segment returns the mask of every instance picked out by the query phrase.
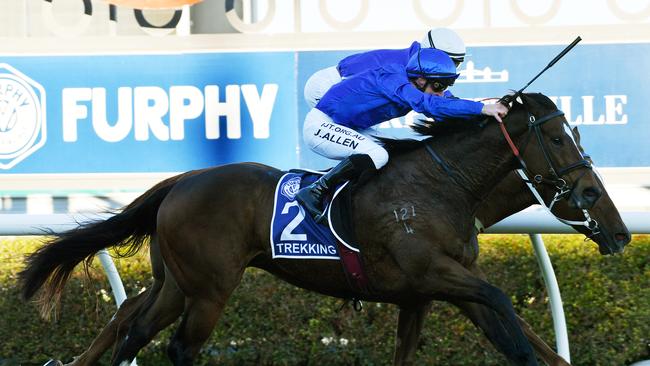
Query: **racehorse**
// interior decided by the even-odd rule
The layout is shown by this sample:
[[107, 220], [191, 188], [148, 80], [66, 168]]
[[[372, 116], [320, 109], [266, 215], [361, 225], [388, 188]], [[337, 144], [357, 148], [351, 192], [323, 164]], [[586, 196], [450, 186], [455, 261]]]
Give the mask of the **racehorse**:
[[[553, 208], [553, 213], [559, 217], [574, 223], [574, 227], [598, 244], [601, 252], [609, 254], [619, 252], [630, 240], [630, 235], [607, 192], [603, 191], [602, 195], [588, 213], [592, 221], [597, 223], [597, 227], [589, 226], [582, 210], [570, 208], [565, 200], [558, 201]], [[145, 291], [125, 300], [116, 313], [92, 343], [88, 349], [66, 366], [95, 365], [102, 354], [118, 340], [123, 339], [133, 319], [148, 296], [155, 290], [157, 296], [165, 281], [164, 266], [154, 239], [151, 250], [154, 284]], [[518, 174], [510, 172], [488, 196], [477, 211], [477, 217], [485, 227], [489, 227], [500, 220], [537, 202]], [[396, 344], [395, 364], [403, 364], [413, 358], [428, 307], [428, 303], [419, 308], [401, 308], [399, 313], [398, 336]], [[518, 318], [526, 336], [539, 356], [549, 365], [567, 365], [566, 361], [557, 354], [540, 338], [533, 331], [522, 318]], [[475, 323], [485, 321], [480, 308], [470, 303], [460, 304], [469, 318]], [[537, 189], [547, 205], [552, 199], [555, 191], [547, 185], [541, 185]], [[164, 295], [183, 296], [180, 292], [168, 292]], [[166, 184], [174, 184], [180, 177], [174, 177]], [[484, 277], [477, 266], [473, 269], [480, 277]], [[167, 298], [160, 301], [170, 302], [179, 301]], [[179, 308], [178, 315], [183, 310]]]
[[[248, 163], [230, 165], [186, 174], [157, 185], [114, 217], [66, 233], [28, 258], [26, 269], [21, 274], [24, 296], [29, 299], [44, 284], [43, 297], [56, 299], [74, 267], [102, 248], [118, 245], [136, 252], [146, 237], [151, 236], [164, 262], [165, 280], [159, 291], [151, 291], [131, 327], [128, 336], [115, 357], [114, 365], [130, 360], [156, 333], [183, 313], [183, 319], [169, 346], [170, 357], [175, 364], [189, 364], [211, 331], [228, 297], [237, 285], [247, 265], [262, 268], [298, 286], [332, 296], [350, 297], [350, 288], [338, 264], [328, 261], [272, 260], [267, 242], [274, 186], [282, 172], [263, 165]], [[478, 254], [473, 215], [483, 198], [517, 164], [496, 123], [467, 123], [452, 121], [427, 125], [426, 132], [437, 137], [393, 156], [390, 164], [357, 190], [354, 199], [353, 221], [365, 224], [355, 226], [372, 291], [358, 296], [364, 300], [394, 303], [402, 309], [412, 309], [433, 300], [478, 304], [489, 321], [477, 323], [499, 350], [513, 363], [525, 365], [537, 364], [530, 345], [525, 338], [507, 296], [472, 272]], [[542, 95], [524, 94], [522, 103], [515, 102], [506, 120], [508, 137], [521, 147], [529, 172], [544, 172], [538, 175], [555, 184], [574, 207], [587, 209], [594, 204], [603, 191], [597, 178], [563, 127], [566, 121], [549, 99]], [[419, 213], [409, 221], [414, 231], [406, 232], [394, 223], [393, 209], [409, 206]], [[435, 152], [456, 172], [451, 179], [431, 157]], [[166, 292], [179, 292], [179, 301], [165, 304]], [[534, 132], [538, 142], [538, 149], [527, 149], [529, 139]]]

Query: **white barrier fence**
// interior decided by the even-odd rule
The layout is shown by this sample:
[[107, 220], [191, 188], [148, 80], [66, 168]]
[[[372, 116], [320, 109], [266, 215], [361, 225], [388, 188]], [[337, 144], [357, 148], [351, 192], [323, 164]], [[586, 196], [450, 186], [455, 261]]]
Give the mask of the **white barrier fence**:
[[[0, 236], [12, 236], [43, 235], [45, 231], [50, 230], [56, 233], [75, 228], [78, 224], [91, 220], [109, 218], [110, 214], [0, 214]], [[532, 210], [518, 213], [503, 220], [487, 229], [485, 233], [494, 234], [506, 233], [511, 234], [521, 233], [560, 234], [566, 234], [577, 233], [572, 228], [559, 222], [545, 211], [539, 210]], [[630, 232], [634, 234], [650, 234], [650, 212], [622, 212], [621, 216]]]
[[[558, 354], [570, 362], [568, 335], [561, 297], [556, 277], [547, 252], [540, 234], [544, 233], [549, 234], [576, 233], [572, 228], [559, 222], [544, 210], [520, 212], [507, 218], [487, 229], [485, 233], [505, 233], [509, 234], [522, 233], [529, 234], [537, 257], [548, 292], [554, 327]], [[53, 214], [43, 215], [21, 214], [0, 214], [0, 236], [13, 236], [42, 235], [49, 231], [57, 233], [75, 228], [80, 223], [96, 219], [104, 219], [110, 216], [106, 214]], [[119, 274], [109, 254], [105, 251], [99, 251], [98, 256], [108, 278], [118, 307], [127, 297]], [[650, 212], [622, 212], [621, 217], [632, 234], [650, 234]]]

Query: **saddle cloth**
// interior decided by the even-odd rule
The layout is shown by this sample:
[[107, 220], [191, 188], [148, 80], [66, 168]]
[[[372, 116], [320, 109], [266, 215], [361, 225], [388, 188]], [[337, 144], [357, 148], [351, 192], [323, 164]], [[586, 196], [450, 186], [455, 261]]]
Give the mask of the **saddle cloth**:
[[295, 195], [299, 189], [317, 180], [323, 172], [299, 171], [292, 171], [283, 175], [279, 181], [275, 191], [274, 208], [271, 226], [271, 243], [273, 258], [306, 259], [329, 259], [336, 260], [340, 259], [337, 240], [351, 251], [359, 252], [352, 238], [350, 221], [347, 215], [350, 200], [350, 196], [346, 189], [349, 182], [344, 183], [334, 189], [332, 195], [326, 198], [328, 220], [328, 225], [317, 224], [311, 216], [307, 214], [295, 199]]
[[351, 291], [348, 295], [353, 299], [358, 299], [360, 294], [370, 294], [371, 290], [368, 279], [364, 271], [362, 262], [356, 242], [352, 229], [352, 221], [347, 214], [351, 211], [351, 190], [348, 181], [336, 187], [333, 194], [325, 199], [328, 226], [316, 223], [310, 215], [306, 215], [304, 210], [294, 198], [299, 189], [315, 181], [324, 172], [302, 171], [291, 171], [282, 176], [276, 187], [270, 237], [273, 258], [306, 259], [321, 259], [340, 260]]

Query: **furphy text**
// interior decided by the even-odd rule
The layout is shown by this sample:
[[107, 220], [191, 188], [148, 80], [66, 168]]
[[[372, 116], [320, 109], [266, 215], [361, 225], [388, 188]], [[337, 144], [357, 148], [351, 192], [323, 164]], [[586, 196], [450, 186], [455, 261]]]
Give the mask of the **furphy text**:
[[[191, 120], [203, 121], [205, 128], [205, 137], [209, 140], [221, 138], [220, 127], [221, 116], [226, 121], [226, 139], [238, 139], [242, 137], [242, 121], [241, 114], [244, 104], [249, 113], [252, 125], [254, 139], [268, 139], [270, 135], [270, 122], [279, 87], [277, 84], [264, 84], [260, 93], [256, 84], [225, 85], [224, 98], [220, 100], [220, 87], [216, 85], [207, 85], [202, 89], [188, 85], [171, 86], [168, 90], [157, 86], [119, 87], [116, 92], [117, 98], [117, 120], [111, 123], [107, 119], [107, 89], [102, 87], [88, 88], [64, 88], [62, 92], [62, 110], [63, 138], [67, 143], [79, 140], [78, 129], [79, 124], [91, 122], [93, 130], [100, 139], [109, 142], [118, 142], [131, 137], [137, 141], [146, 141], [153, 138], [161, 141], [185, 139], [185, 122]], [[240, 103], [243, 95], [244, 103]]]

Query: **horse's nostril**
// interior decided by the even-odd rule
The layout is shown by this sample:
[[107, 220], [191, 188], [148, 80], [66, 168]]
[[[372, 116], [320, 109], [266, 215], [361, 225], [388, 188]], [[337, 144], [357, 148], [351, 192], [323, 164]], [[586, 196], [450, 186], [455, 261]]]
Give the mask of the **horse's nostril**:
[[618, 244], [619, 243], [625, 244], [629, 243], [631, 239], [629, 235], [625, 233], [616, 233], [614, 236], [614, 237]]

